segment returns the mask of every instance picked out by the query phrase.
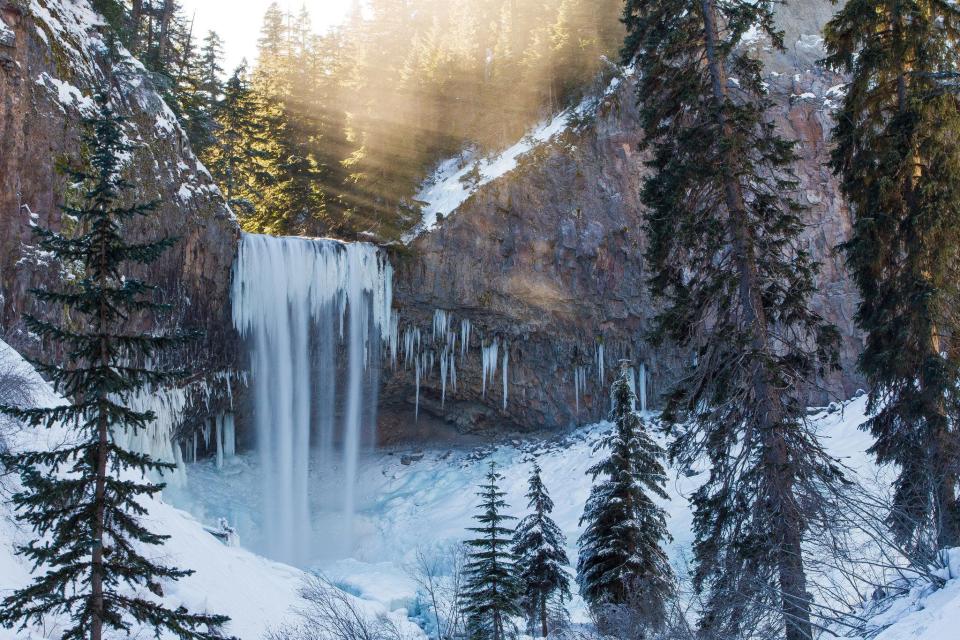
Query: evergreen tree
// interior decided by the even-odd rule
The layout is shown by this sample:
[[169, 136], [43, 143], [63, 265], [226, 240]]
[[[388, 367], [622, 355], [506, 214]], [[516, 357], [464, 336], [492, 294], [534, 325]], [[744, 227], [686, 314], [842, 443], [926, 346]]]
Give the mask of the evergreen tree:
[[540, 466], [534, 461], [527, 495], [530, 514], [520, 521], [513, 536], [513, 554], [515, 559], [516, 575], [521, 591], [520, 601], [531, 630], [539, 623], [543, 638], [548, 637], [549, 605], [558, 601], [560, 606], [570, 598], [569, 577], [565, 569], [569, 562], [564, 547], [566, 541], [564, 535], [550, 516], [554, 505], [542, 481]]
[[199, 88], [205, 92], [209, 97], [211, 105], [215, 103], [224, 88], [221, 78], [223, 71], [221, 64], [223, 57], [223, 42], [217, 33], [211, 29], [205, 37], [200, 51], [199, 70]]
[[201, 157], [222, 189], [228, 203], [242, 219], [255, 213], [255, 202], [259, 201], [258, 185], [266, 183], [268, 179], [263, 160], [266, 155], [265, 148], [268, 144], [259, 111], [259, 102], [246, 77], [246, 66], [243, 64], [236, 69], [223, 87], [223, 96], [217, 105], [215, 115], [217, 138], [215, 142]]
[[208, 148], [216, 142], [216, 123], [214, 117], [218, 92], [215, 88], [212, 94], [205, 85], [204, 73], [205, 69], [203, 56], [196, 51], [191, 28], [182, 32], [178, 31], [177, 42], [178, 54], [180, 58], [175, 73], [172, 96], [167, 93], [166, 98], [172, 98], [169, 103], [175, 112], [191, 143], [192, 149], [199, 157], [203, 158]]
[[802, 545], [807, 528], [818, 519], [840, 472], [806, 425], [802, 393], [826, 368], [836, 366], [837, 331], [809, 308], [816, 267], [804, 246], [802, 210], [793, 198], [798, 183], [790, 171], [795, 158], [793, 145], [775, 132], [761, 63], [736, 47], [748, 29], [758, 28], [779, 51], [783, 48], [782, 33], [774, 29], [773, 0], [629, 0], [623, 14], [628, 33], [623, 51], [624, 62], [637, 64], [642, 121], [653, 170], [643, 188], [652, 292], [664, 303], [652, 336], [656, 342], [670, 341], [692, 352], [694, 364], [669, 393], [663, 418], [679, 433], [670, 454], [685, 465], [706, 457], [711, 463], [709, 478], [693, 496], [696, 567], [693, 586], [706, 595], [701, 627], [718, 638], [785, 634], [788, 640], [810, 640], [813, 632]]
[[17, 518], [31, 527], [37, 538], [16, 550], [40, 571], [30, 585], [7, 596], [0, 607], [0, 622], [9, 626], [42, 624], [46, 615], [66, 615], [70, 626], [60, 636], [67, 640], [101, 640], [110, 630], [128, 634], [141, 625], [183, 640], [202, 640], [220, 637], [218, 628], [227, 620], [224, 616], [192, 614], [182, 607], [173, 610], [138, 592], [143, 588], [158, 592], [160, 581], [181, 579], [192, 572], [155, 562], [142, 548], [162, 544], [168, 536], [151, 533], [140, 520], [147, 513], [140, 500], [158, 493], [164, 485], [143, 480], [143, 474], [168, 470], [174, 467], [120, 447], [111, 436], [119, 430], [139, 431], [157, 418], [152, 412], [135, 412], [123, 402], [146, 385], [160, 384], [182, 374], [149, 366], [162, 351], [188, 339], [182, 334], [133, 333], [126, 330], [132, 317], [162, 308], [149, 299], [155, 288], [125, 275], [121, 269], [128, 264], [149, 264], [174, 242], [169, 238], [147, 243], [127, 243], [121, 234], [129, 222], [152, 211], [153, 204], [132, 204], [132, 185], [121, 177], [122, 157], [133, 150], [123, 136], [122, 119], [114, 113], [106, 94], [97, 95], [98, 115], [87, 122], [92, 130], [85, 136], [90, 166], [73, 172], [70, 178], [82, 188], [82, 205], [62, 207], [65, 215], [76, 221], [76, 233], [60, 233], [36, 227], [40, 247], [54, 256], [76, 277], [62, 287], [37, 289], [34, 293], [39, 301], [67, 309], [68, 322], [51, 323], [26, 315], [30, 331], [63, 347], [68, 365], [36, 364], [71, 403], [52, 408], [18, 410], [6, 407], [2, 410], [33, 426], [71, 425], [74, 438], [61, 448], [4, 455], [5, 465], [19, 473], [23, 484], [12, 500], [18, 511]]
[[960, 10], [955, 4], [934, 0], [850, 0], [826, 27], [827, 66], [851, 76], [833, 134], [836, 145], [831, 162], [854, 214], [853, 234], [844, 247], [849, 267], [862, 295], [856, 321], [867, 337], [859, 364], [870, 384], [869, 409], [874, 413], [866, 425], [877, 440], [871, 450], [880, 463], [895, 463], [899, 468], [890, 523], [898, 539], [929, 558], [936, 548], [960, 545], [960, 506], [956, 497], [960, 470], [960, 442], [955, 422], [960, 404], [960, 357], [957, 314], [960, 294], [960, 112], [956, 91], [960, 37]]
[[503, 476], [496, 471], [495, 465], [492, 461], [486, 479], [477, 495], [481, 498], [480, 513], [473, 518], [479, 522], [480, 526], [467, 529], [480, 535], [465, 542], [470, 548], [465, 568], [464, 611], [471, 640], [503, 640], [513, 635], [512, 617], [523, 614], [517, 603], [519, 591], [514, 572], [513, 559], [510, 549], [512, 530], [504, 526], [505, 521], [515, 519], [501, 512], [508, 506], [503, 498], [506, 494], [498, 488]]
[[607, 456], [587, 471], [593, 479], [602, 478], [592, 489], [580, 521], [587, 526], [579, 540], [580, 551], [577, 569], [580, 591], [585, 600], [602, 619], [605, 607], [640, 603], [644, 609], [637, 612], [640, 621], [649, 629], [656, 629], [664, 623], [666, 604], [673, 593], [673, 575], [663, 544], [670, 539], [664, 510], [653, 501], [654, 497], [667, 498], [664, 486], [666, 475], [661, 460], [665, 451], [648, 435], [642, 417], [634, 410], [636, 397], [630, 383], [630, 372], [626, 362], [621, 362], [621, 374], [612, 386], [613, 406], [610, 418], [615, 428], [596, 445], [595, 451], [606, 450]]

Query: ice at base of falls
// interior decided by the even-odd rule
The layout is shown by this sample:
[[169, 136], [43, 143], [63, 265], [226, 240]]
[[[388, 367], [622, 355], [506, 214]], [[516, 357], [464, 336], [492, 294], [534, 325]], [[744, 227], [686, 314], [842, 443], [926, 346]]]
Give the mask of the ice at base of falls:
[[[263, 519], [268, 556], [299, 564], [309, 559], [312, 543], [308, 505], [309, 451], [314, 444], [323, 456], [332, 457], [335, 440], [344, 480], [340, 506], [348, 523], [353, 514], [357, 458], [366, 436], [369, 441], [375, 422], [376, 367], [366, 370], [383, 341], [392, 350], [391, 358], [396, 360], [399, 336], [392, 304], [392, 268], [384, 255], [375, 245], [332, 240], [243, 234], [234, 267], [232, 321], [250, 347], [257, 449], [265, 471]], [[405, 360], [408, 364], [420, 335], [404, 334]], [[338, 342], [345, 343], [346, 375], [337, 371]], [[316, 433], [319, 441], [311, 444], [311, 433]]]

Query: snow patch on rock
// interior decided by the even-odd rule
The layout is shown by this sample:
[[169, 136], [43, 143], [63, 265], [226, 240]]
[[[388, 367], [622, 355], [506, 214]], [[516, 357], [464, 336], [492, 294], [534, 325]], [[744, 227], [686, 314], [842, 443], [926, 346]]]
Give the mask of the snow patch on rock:
[[[424, 181], [415, 198], [422, 206], [422, 220], [402, 238], [404, 243], [410, 243], [422, 233], [430, 231], [436, 227], [438, 219], [451, 214], [481, 187], [507, 174], [516, 168], [522, 156], [539, 146], [551, 142], [556, 136], [569, 128], [571, 117], [582, 117], [594, 112], [601, 100], [615, 92], [622, 79], [616, 75], [600, 95], [587, 96], [575, 106], [564, 110], [542, 122], [516, 143], [496, 155], [488, 157], [478, 157], [476, 151], [468, 149], [457, 156], [442, 161], [428, 179]], [[633, 69], [627, 69], [624, 73], [631, 74]]]

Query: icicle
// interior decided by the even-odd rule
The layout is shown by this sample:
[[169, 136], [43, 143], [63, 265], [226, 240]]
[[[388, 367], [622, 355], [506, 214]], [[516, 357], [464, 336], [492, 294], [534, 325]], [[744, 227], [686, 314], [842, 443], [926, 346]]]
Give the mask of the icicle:
[[573, 394], [575, 399], [577, 410], [577, 415], [580, 415], [580, 392], [582, 391], [580, 383], [580, 374], [581, 370], [580, 367], [573, 367]]
[[432, 339], [435, 343], [440, 338], [446, 338], [450, 330], [450, 324], [452, 317], [447, 310], [435, 309], [433, 318], [432, 333]]
[[461, 364], [469, 349], [471, 333], [471, 321], [465, 318], [461, 320], [460, 343], [460, 348]]
[[447, 351], [445, 347], [441, 353], [440, 360], [441, 392], [441, 407], [445, 407], [446, 381], [447, 381], [448, 365]]
[[448, 366], [450, 371], [451, 381], [454, 392], [458, 391], [457, 390], [457, 381], [456, 362], [453, 350], [451, 350], [449, 354], [449, 364]]
[[415, 385], [416, 389], [415, 398], [415, 422], [418, 421], [419, 409], [420, 386], [421, 368], [421, 359], [417, 357], [415, 365]]
[[497, 367], [499, 345], [499, 341], [496, 337], [487, 345], [482, 347], [482, 394], [485, 398], [487, 386], [487, 381], [489, 378], [492, 388], [493, 376]]
[[233, 413], [227, 413], [224, 419], [224, 429], [223, 448], [225, 457], [229, 459], [235, 457], [236, 453], [235, 421], [235, 417]]
[[639, 378], [637, 383], [639, 400], [640, 402], [640, 411], [645, 416], [647, 412], [647, 394], [646, 390], [647, 382], [647, 372], [645, 363], [641, 362], [639, 369]]
[[389, 344], [391, 363], [391, 369], [396, 371], [398, 360], [399, 336], [399, 317], [396, 311], [391, 311], [390, 325]]
[[605, 385], [605, 381], [604, 377], [605, 373], [604, 352], [604, 344], [601, 340], [597, 347], [597, 357], [596, 355], [598, 370], [598, 379], [601, 390]]
[[218, 415], [215, 419], [216, 464], [216, 469], [222, 469], [224, 460], [223, 443], [223, 415]]
[[506, 409], [508, 400], [508, 372], [509, 350], [509, 345], [505, 340], [504, 347], [502, 366], [503, 390], [503, 401], [502, 403], [504, 411]]

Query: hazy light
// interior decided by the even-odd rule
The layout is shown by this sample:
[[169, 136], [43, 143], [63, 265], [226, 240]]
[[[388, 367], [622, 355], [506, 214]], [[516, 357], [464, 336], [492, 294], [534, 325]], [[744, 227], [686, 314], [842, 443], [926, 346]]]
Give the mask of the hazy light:
[[[256, 61], [257, 41], [264, 13], [273, 0], [181, 0], [186, 19], [194, 19], [193, 33], [199, 42], [209, 30], [215, 30], [225, 42], [225, 70], [229, 73], [245, 57], [251, 65]], [[314, 31], [321, 32], [342, 21], [353, 0], [281, 0], [277, 2], [283, 10], [297, 14], [304, 5], [311, 15]]]

